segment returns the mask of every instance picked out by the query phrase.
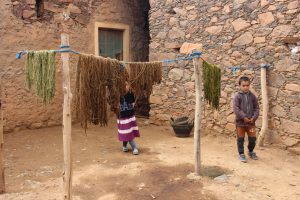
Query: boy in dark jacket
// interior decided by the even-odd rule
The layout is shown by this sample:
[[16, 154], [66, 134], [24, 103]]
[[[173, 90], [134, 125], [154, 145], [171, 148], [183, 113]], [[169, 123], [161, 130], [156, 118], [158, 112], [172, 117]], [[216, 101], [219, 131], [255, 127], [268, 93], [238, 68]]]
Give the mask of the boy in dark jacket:
[[249, 157], [256, 160], [258, 159], [255, 152], [253, 151], [255, 147], [256, 141], [256, 137], [255, 122], [259, 115], [259, 106], [257, 98], [250, 90], [250, 80], [247, 76], [243, 76], [239, 79], [239, 83], [241, 91], [237, 92], [234, 98], [233, 107], [234, 112], [236, 116], [237, 138], [237, 144], [238, 148], [239, 158], [242, 162], [247, 162], [244, 152], [244, 141], [246, 132], [248, 136], [248, 143]]

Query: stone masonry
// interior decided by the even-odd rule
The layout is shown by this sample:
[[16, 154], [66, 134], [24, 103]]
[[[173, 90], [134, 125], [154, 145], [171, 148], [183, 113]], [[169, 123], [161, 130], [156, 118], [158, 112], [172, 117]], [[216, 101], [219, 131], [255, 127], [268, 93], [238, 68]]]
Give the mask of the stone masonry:
[[[270, 105], [268, 142], [280, 141], [286, 146], [293, 150], [299, 150], [300, 142], [300, 78], [299, 54], [291, 54], [291, 50], [295, 45], [299, 45], [300, 29], [300, 4], [298, 0], [293, 1], [281, 0], [235, 0], [231, 1], [165, 0], [153, 0], [149, 2], [151, 6], [150, 21], [150, 33], [151, 37], [150, 50], [150, 60], [158, 60], [183, 56], [179, 51], [184, 43], [185, 47], [189, 43], [203, 48], [204, 58], [220, 67], [223, 73], [222, 78], [221, 106], [219, 111], [212, 111], [210, 107], [206, 105], [204, 111], [203, 128], [207, 129], [213, 134], [228, 134], [235, 135], [234, 115], [232, 111], [232, 101], [234, 94], [238, 89], [237, 79], [242, 75], [248, 75], [252, 80], [252, 91], [258, 96], [261, 105], [260, 76], [259, 63], [269, 63], [273, 66], [267, 72], [269, 104]], [[151, 122], [157, 124], [168, 124], [171, 116], [194, 115], [195, 98], [193, 69], [192, 62], [177, 62], [179, 63], [164, 66], [164, 80], [162, 84], [157, 86], [151, 98], [152, 107], [151, 112]], [[282, 40], [288, 37], [293, 37], [294, 42], [288, 44]], [[261, 116], [257, 124], [259, 132], [261, 125]], [[233, 66], [238, 69], [235, 73]]]

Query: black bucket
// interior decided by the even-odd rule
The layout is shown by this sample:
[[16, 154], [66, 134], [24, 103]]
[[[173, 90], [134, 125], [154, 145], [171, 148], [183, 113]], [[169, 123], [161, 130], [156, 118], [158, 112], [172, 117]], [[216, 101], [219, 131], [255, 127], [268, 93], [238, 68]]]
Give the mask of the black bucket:
[[181, 117], [174, 119], [172, 117], [170, 123], [174, 131], [176, 136], [179, 137], [189, 137], [192, 130], [194, 126], [194, 120], [188, 117]]

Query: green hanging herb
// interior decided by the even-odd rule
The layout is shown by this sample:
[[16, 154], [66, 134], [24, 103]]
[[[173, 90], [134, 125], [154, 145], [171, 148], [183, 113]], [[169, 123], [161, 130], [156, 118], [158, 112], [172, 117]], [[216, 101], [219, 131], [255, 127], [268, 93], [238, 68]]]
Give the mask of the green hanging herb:
[[55, 94], [55, 69], [56, 71], [55, 62], [55, 52], [45, 51], [31, 51], [33, 52], [28, 52], [27, 57], [27, 59], [25, 69], [27, 86], [28, 86], [30, 90], [33, 84], [34, 85], [36, 90], [37, 96], [41, 97], [44, 104], [49, 104], [52, 100]]
[[219, 101], [221, 93], [221, 69], [218, 67], [209, 63], [205, 61], [203, 63], [203, 77], [204, 93], [204, 97], [207, 102], [215, 109], [218, 110], [219, 108]]

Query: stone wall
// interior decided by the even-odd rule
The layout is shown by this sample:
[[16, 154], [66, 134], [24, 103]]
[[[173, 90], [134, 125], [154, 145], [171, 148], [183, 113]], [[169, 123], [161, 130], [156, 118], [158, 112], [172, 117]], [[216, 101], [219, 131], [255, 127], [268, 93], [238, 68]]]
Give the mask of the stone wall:
[[[148, 13], [149, 5], [148, 1], [135, 0], [131, 1], [121, 0], [100, 0], [96, 1], [62, 0], [34, 1], [36, 0], [0, 0], [0, 71], [2, 85], [5, 90], [4, 106], [5, 130], [10, 131], [26, 128], [37, 128], [41, 127], [61, 124], [62, 110], [61, 75], [60, 73], [61, 67], [58, 54], [57, 59], [57, 76], [56, 95], [53, 102], [49, 105], [45, 106], [39, 102], [33, 91], [29, 91], [25, 86], [24, 64], [25, 58], [18, 60], [15, 59], [15, 53], [23, 49], [35, 50], [48, 49], [58, 49], [60, 44], [60, 35], [63, 28], [70, 36], [70, 44], [74, 50], [86, 53], [94, 54], [94, 26], [95, 22], [108, 22], [121, 23], [130, 25], [130, 40], [131, 60], [136, 61], [144, 61], [148, 60], [148, 54], [149, 32], [146, 18]], [[72, 54], [71, 58], [72, 84], [74, 84], [74, 76], [77, 56]], [[63, 23], [62, 11], [67, 10], [70, 14], [70, 18], [67, 23]], [[36, 2], [43, 2], [42, 7], [38, 6]]]
[[[300, 78], [299, 54], [292, 55], [290, 49], [299, 44], [299, 38], [285, 38], [289, 37], [300, 37], [300, 2], [296, 0], [292, 1], [282, 0], [236, 0], [232, 1], [165, 0], [153, 0], [149, 2], [151, 6], [150, 19], [150, 33], [151, 37], [150, 50], [150, 60], [158, 60], [183, 56], [179, 51], [180, 47], [185, 43], [193, 43], [199, 46], [203, 46], [204, 58], [210, 62], [218, 65], [222, 70], [222, 83], [221, 106], [219, 112], [212, 111], [209, 106], [205, 107], [203, 123], [203, 127], [209, 129], [213, 133], [235, 134], [234, 116], [232, 110], [232, 99], [234, 94], [238, 89], [237, 80], [240, 75], [245, 74], [252, 78], [252, 89], [259, 98], [261, 105], [260, 78], [260, 72], [259, 63], [269, 63], [273, 66], [268, 70], [268, 91], [270, 108], [269, 119], [269, 142], [282, 141], [286, 146], [291, 147], [299, 146], [300, 132]], [[151, 123], [168, 123], [170, 116], [187, 115], [193, 115], [195, 102], [194, 79], [192, 62], [179, 62], [164, 67], [164, 80], [162, 84], [156, 87], [151, 98], [152, 107], [151, 114]], [[261, 125], [261, 117], [258, 121], [258, 129]], [[233, 67], [237, 67], [238, 71], [234, 73]]]

